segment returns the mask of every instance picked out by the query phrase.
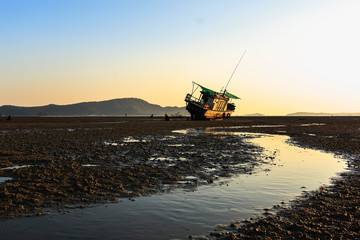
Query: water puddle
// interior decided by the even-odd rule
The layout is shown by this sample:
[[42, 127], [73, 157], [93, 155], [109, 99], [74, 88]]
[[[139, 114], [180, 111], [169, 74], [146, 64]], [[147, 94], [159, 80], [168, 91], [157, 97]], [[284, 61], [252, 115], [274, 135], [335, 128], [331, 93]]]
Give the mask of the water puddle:
[[94, 164], [82, 164], [82, 166], [87, 167], [97, 167], [100, 165]]
[[[224, 149], [209, 148], [207, 152], [197, 152], [195, 148], [188, 148], [196, 155], [186, 155], [183, 149], [178, 151], [177, 159], [166, 158], [162, 155], [152, 155], [151, 161], [172, 163], [177, 160], [183, 162], [187, 159], [197, 156], [215, 156], [220, 159], [224, 157], [217, 153], [229, 154], [230, 149], [240, 155], [243, 150], [241, 145], [236, 145], [236, 138], [246, 139], [250, 143], [265, 148], [263, 156], [257, 156], [250, 160], [255, 162], [266, 157], [271, 160], [267, 164], [259, 166], [258, 170], [248, 174], [236, 174], [224, 181], [208, 185], [203, 185], [192, 191], [186, 191], [178, 189], [170, 193], [126, 200], [119, 203], [106, 204], [91, 208], [75, 209], [66, 214], [58, 213], [38, 218], [21, 218], [2, 222], [0, 229], [2, 236], [14, 239], [22, 239], [25, 235], [32, 238], [71, 239], [185, 239], [190, 235], [200, 235], [213, 231], [217, 224], [229, 224], [234, 220], [264, 215], [264, 209], [268, 209], [275, 205], [287, 202], [305, 191], [310, 191], [330, 183], [330, 178], [336, 177], [336, 173], [345, 171], [346, 167], [345, 161], [337, 158], [330, 154], [287, 144], [289, 137], [281, 135], [274, 135], [246, 133], [222, 133], [220, 129], [202, 132], [192, 130], [174, 131], [185, 135], [181, 139], [186, 145], [192, 136], [205, 136], [214, 132], [218, 134], [229, 134], [230, 138], [223, 138], [231, 143], [221, 145]], [[216, 172], [220, 164], [225, 169], [230, 166], [223, 166], [221, 161], [215, 163], [201, 170], [205, 172]], [[183, 183], [198, 181], [199, 177], [195, 175], [189, 175], [182, 178]], [[241, 163], [235, 164], [239, 168], [248, 168], [249, 163]], [[129, 137], [130, 144], [143, 144], [142, 140], [136, 141]], [[170, 146], [167, 151], [179, 148]]]
[[121, 144], [114, 142], [109, 142], [105, 141], [104, 144], [108, 146], [111, 145], [112, 146], [116, 146], [121, 145]]
[[24, 168], [33, 166], [31, 165], [16, 165], [14, 166], [7, 167], [3, 168], [0, 168], [2, 170], [10, 170]]
[[310, 133], [302, 133], [305, 135], [312, 136], [316, 136], [316, 134]]
[[298, 126], [306, 126], [304, 127], [309, 126], [323, 126], [327, 124], [323, 123], [309, 123], [307, 124], [301, 124]]
[[0, 177], [0, 183], [3, 183], [9, 180], [10, 180], [14, 179], [10, 177]]
[[226, 128], [231, 129], [239, 129], [254, 128], [271, 128], [282, 127], [286, 127], [286, 125], [252, 125], [248, 126], [231, 126]]
[[250, 127], [257, 128], [264, 128], [279, 127], [286, 127], [286, 125], [254, 125]]
[[141, 139], [137, 139], [133, 137], [125, 137], [122, 142], [127, 143], [136, 143], [143, 142], [147, 142], [147, 140]]

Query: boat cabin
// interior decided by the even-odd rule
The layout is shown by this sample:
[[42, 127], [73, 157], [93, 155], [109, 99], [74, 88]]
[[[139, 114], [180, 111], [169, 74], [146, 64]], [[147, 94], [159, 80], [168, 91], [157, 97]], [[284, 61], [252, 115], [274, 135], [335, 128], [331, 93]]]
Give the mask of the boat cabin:
[[[212, 119], [229, 117], [233, 113], [235, 109], [235, 104], [228, 102], [232, 99], [240, 99], [237, 97], [227, 92], [222, 93], [216, 92], [210, 89], [204, 87], [194, 82], [192, 83], [197, 86], [195, 90], [193, 89], [192, 93], [187, 95], [185, 99], [186, 103], [187, 103], [186, 108], [189, 112], [191, 114], [191, 118], [196, 120], [203, 119]], [[194, 93], [198, 87], [201, 87], [200, 96], [197, 98], [193, 96]]]

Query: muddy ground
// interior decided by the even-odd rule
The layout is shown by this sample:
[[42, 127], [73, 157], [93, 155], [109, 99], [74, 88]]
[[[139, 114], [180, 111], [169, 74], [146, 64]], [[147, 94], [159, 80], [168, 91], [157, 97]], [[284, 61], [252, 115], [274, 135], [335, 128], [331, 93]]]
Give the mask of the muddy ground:
[[[246, 131], [279, 134], [285, 134], [291, 136], [293, 143], [304, 147], [327, 151], [345, 157], [350, 171], [333, 180], [333, 185], [325, 187], [320, 187], [316, 192], [306, 193], [294, 200], [291, 206], [281, 210], [275, 215], [265, 212], [266, 217], [258, 219], [248, 219], [235, 221], [224, 229], [214, 231], [211, 235], [219, 239], [360, 239], [360, 177], [359, 173], [360, 157], [360, 117], [277, 117], [272, 118], [257, 118], [248, 120], [263, 125], [285, 125], [273, 128], [267, 127], [245, 129]], [[280, 206], [275, 204], [274, 209]]]
[[134, 199], [135, 197], [169, 191], [175, 188], [193, 189], [200, 185], [216, 183], [235, 174], [251, 174], [257, 165], [269, 162], [273, 160], [265, 155], [262, 159], [261, 148], [252, 146], [235, 136], [225, 135], [199, 134], [200, 129], [186, 134], [171, 132], [175, 129], [184, 129], [190, 127], [227, 125], [231, 122], [193, 122], [182, 119], [174, 119], [168, 122], [161, 119], [129, 118], [12, 118], [11, 122], [4, 120], [0, 122], [0, 181], [5, 182], [0, 185], [0, 217], [5, 219], [14, 217], [50, 214], [55, 209], [61, 211], [68, 207], [86, 207], [98, 203], [117, 201], [122, 198]]
[[[0, 179], [8, 176], [11, 180], [0, 184], [0, 217], [4, 219], [13, 217], [49, 214], [54, 209], [61, 210], [67, 207], [85, 207], [95, 203], [114, 201], [124, 197], [133, 199], [137, 196], [169, 191], [174, 188], [193, 188], [203, 184], [211, 184], [234, 174], [251, 174], [255, 167], [253, 159], [256, 155], [258, 164], [269, 164], [272, 160], [267, 156], [262, 156], [262, 149], [252, 146], [229, 135], [206, 135], [205, 140], [203, 135], [174, 133], [173, 130], [196, 128], [239, 126], [235, 131], [257, 132], [283, 134], [291, 136], [294, 144], [347, 155], [349, 167], [353, 170], [335, 181], [333, 185], [298, 199], [290, 208], [281, 210], [278, 214], [254, 221], [247, 220], [235, 222], [225, 230], [212, 232], [212, 237], [223, 239], [262, 239], [285, 238], [289, 239], [310, 238], [359, 238], [359, 199], [360, 117], [239, 117], [218, 121], [190, 121], [180, 118], [165, 121], [161, 118], [97, 118], [93, 117], [65, 118], [15, 118], [7, 122], [4, 117], [0, 121]], [[242, 149], [234, 154], [230, 153], [235, 149]], [[270, 128], [266, 125], [277, 125]], [[221, 141], [224, 136], [227, 141]]]

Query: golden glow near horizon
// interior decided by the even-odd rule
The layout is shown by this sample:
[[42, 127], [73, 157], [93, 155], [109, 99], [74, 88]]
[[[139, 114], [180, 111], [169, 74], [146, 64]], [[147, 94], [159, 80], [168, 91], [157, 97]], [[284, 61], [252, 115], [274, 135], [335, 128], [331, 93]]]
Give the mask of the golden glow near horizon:
[[0, 105], [36, 106], [50, 104], [69, 104], [79, 102], [108, 100], [113, 98], [136, 97], [161, 106], [184, 106], [185, 94], [190, 92], [192, 80], [217, 91], [225, 86], [242, 52], [248, 50], [228, 87], [228, 91], [242, 98], [236, 102], [236, 115], [259, 113], [270, 115], [281, 115], [298, 111], [317, 112], [360, 112], [358, 92], [360, 88], [360, 76], [357, 59], [360, 54], [360, 34], [357, 26], [360, 21], [360, 1], [329, 1], [321, 0], [287, 1], [283, 0], [267, 1], [229, 1], [225, 3], [217, 1], [158, 1], [134, 3], [127, 1], [109, 1], [103, 4], [98, 1], [67, 1], [51, 2], [14, 0], [0, 2], [0, 25], [3, 33], [0, 39], [1, 58], [0, 63]]

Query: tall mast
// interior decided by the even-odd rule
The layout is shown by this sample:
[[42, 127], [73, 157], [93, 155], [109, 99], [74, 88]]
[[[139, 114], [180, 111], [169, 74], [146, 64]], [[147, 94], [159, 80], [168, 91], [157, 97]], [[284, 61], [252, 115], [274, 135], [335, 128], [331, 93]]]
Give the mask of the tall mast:
[[242, 55], [236, 66], [229, 79], [225, 87], [224, 92], [225, 94], [228, 85], [233, 76], [235, 72], [243, 57], [246, 51], [247, 50], [245, 50]]

